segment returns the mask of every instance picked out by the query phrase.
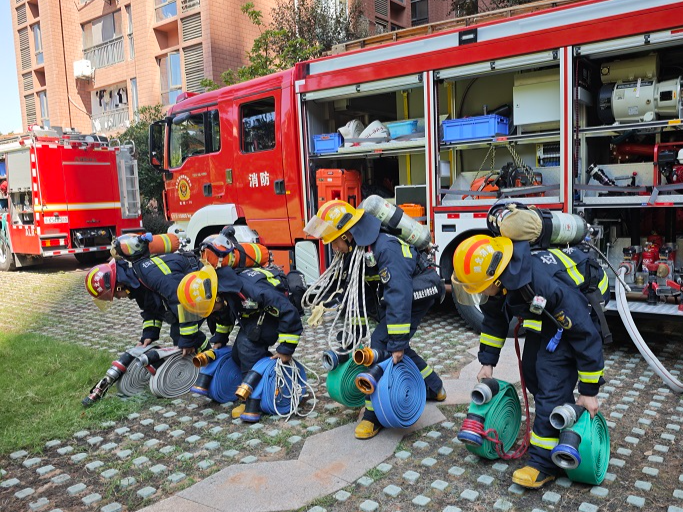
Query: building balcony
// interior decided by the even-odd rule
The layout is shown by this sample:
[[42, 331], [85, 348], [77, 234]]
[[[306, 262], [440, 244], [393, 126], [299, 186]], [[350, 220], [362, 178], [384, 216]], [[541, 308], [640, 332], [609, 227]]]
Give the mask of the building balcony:
[[84, 59], [90, 61], [93, 69], [99, 69], [107, 67], [123, 61], [124, 59], [124, 53], [123, 36], [119, 36], [109, 41], [83, 50]]
[[92, 125], [92, 129], [94, 133], [110, 132], [121, 129], [125, 129], [130, 126], [129, 111], [128, 107], [125, 107], [105, 112], [92, 117], [91, 121]]

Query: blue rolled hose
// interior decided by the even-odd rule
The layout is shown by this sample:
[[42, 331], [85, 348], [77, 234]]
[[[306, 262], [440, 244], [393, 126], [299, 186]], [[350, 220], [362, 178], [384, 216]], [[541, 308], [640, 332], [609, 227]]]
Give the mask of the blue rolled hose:
[[426, 402], [426, 386], [420, 371], [410, 358], [404, 357], [396, 366], [390, 358], [378, 364], [384, 372], [377, 385], [376, 389], [370, 396], [374, 411], [380, 423], [386, 428], [406, 428], [413, 425], [423, 413]]
[[196, 383], [192, 386], [191, 391], [200, 395], [209, 396], [210, 392], [208, 388], [206, 389], [197, 386], [198, 383], [202, 382], [202, 376], [209, 376], [212, 380], [219, 366], [219, 361], [226, 356], [230, 357], [232, 352], [232, 347], [224, 347], [213, 351], [216, 357], [211, 363], [201, 368]]
[[237, 397], [235, 393], [242, 380], [241, 370], [234, 360], [231, 355], [231, 348], [230, 352], [219, 357], [216, 361], [211, 363], [216, 365], [214, 376], [209, 387], [209, 397], [220, 404], [237, 401]]
[[[283, 388], [279, 389], [276, 397], [277, 378], [275, 370], [277, 359], [263, 358], [255, 364], [252, 370], [262, 375], [261, 380], [255, 388], [250, 397], [260, 399], [260, 406], [263, 413], [274, 415], [274, 414], [287, 415], [291, 412], [290, 392], [292, 380], [292, 369], [286, 365], [282, 367], [286, 384]], [[304, 368], [298, 361], [294, 361], [297, 367], [303, 380], [301, 394], [303, 395], [306, 391], [306, 373]]]

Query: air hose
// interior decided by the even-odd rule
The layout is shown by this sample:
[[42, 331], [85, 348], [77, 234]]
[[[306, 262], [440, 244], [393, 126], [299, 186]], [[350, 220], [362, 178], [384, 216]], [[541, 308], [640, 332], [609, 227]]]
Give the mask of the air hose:
[[366, 396], [356, 387], [355, 382], [356, 377], [367, 368], [356, 364], [347, 354], [345, 362], [341, 362], [328, 372], [327, 377], [327, 391], [331, 398], [337, 402], [347, 407], [354, 408], [358, 408], [364, 406]]
[[[551, 458], [556, 465], [565, 470], [570, 480], [591, 485], [598, 485], [602, 483], [606, 474], [610, 457], [610, 439], [607, 424], [602, 414], [598, 412], [592, 419], [587, 411], [583, 410], [577, 421], [571, 420], [565, 423], [566, 427], [561, 430], [558, 445], [551, 451]], [[554, 409], [550, 419], [554, 426], [559, 426], [555, 421], [558, 410], [570, 407], [577, 408], [578, 406], [563, 405]]]
[[514, 458], [507, 454], [515, 442], [521, 426], [521, 405], [515, 388], [505, 381], [493, 379], [485, 379], [472, 391], [472, 399], [467, 416], [457, 436], [460, 441], [466, 444], [467, 449], [478, 456], [493, 460], [499, 458]]
[[640, 334], [631, 315], [626, 297], [626, 291], [623, 284], [623, 278], [627, 269], [620, 267], [618, 273], [619, 279], [616, 280], [616, 285], [615, 292], [617, 303], [617, 309], [624, 325], [637, 348], [652, 370], [660, 377], [661, 377], [667, 386], [677, 393], [683, 393], [683, 384], [669, 372], [652, 352], [647, 345]]
[[155, 369], [150, 381], [150, 389], [156, 396], [164, 398], [175, 398], [189, 392], [192, 386], [195, 382], [199, 373], [199, 369], [194, 366], [190, 357], [182, 357], [182, 350], [178, 348], [171, 349], [162, 349], [148, 352], [147, 357], [152, 356], [155, 351], [165, 360], [159, 368]]
[[371, 402], [378, 420], [385, 428], [407, 428], [414, 424], [419, 418], [424, 410], [426, 402], [426, 387], [420, 371], [410, 358], [404, 357], [398, 364], [394, 365], [393, 359], [389, 358], [371, 367], [356, 377], [356, 384], [365, 394], [369, 394]]
[[232, 358], [232, 347], [226, 347], [216, 350], [209, 350], [198, 354], [193, 359], [193, 365], [202, 367], [196, 381], [190, 391], [206, 396], [219, 403], [233, 402], [237, 400], [235, 393], [242, 380], [241, 371]]

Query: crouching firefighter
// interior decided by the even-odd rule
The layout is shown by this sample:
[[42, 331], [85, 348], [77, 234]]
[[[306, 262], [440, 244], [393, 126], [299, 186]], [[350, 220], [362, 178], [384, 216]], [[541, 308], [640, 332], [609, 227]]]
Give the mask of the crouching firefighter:
[[[120, 299], [127, 298], [136, 301], [141, 311], [140, 314], [143, 320], [142, 332], [138, 345], [147, 345], [159, 339], [159, 334], [166, 311], [160, 296], [141, 285], [128, 262], [123, 260], [112, 261], [95, 266], [87, 274], [85, 280], [85, 287], [100, 310], [105, 311], [112, 303], [114, 298]], [[89, 395], [82, 402], [84, 406], [89, 406], [104, 396], [110, 387], [119, 379], [133, 359], [125, 352], [114, 363], [103, 379], [98, 382], [91, 390]]]
[[[209, 347], [209, 342], [204, 334], [200, 329], [201, 322], [195, 318], [189, 319], [184, 318], [177, 297], [177, 287], [181, 280], [188, 274], [199, 269], [201, 265], [198, 257], [190, 252], [162, 254], [157, 256], [150, 255], [149, 243], [152, 239], [150, 234], [141, 236], [135, 235], [123, 235], [114, 240], [113, 247], [117, 254], [127, 261], [131, 262], [135, 275], [142, 285], [160, 296], [166, 310], [165, 319], [171, 326], [170, 335], [175, 346], [183, 350], [183, 356], [192, 355]], [[149, 343], [146, 339], [144, 345]]]
[[[531, 434], [528, 465], [514, 472], [512, 482], [527, 488], [539, 488], [556, 478], [562, 470], [551, 461], [551, 451], [558, 443], [560, 432], [551, 425], [549, 418], [555, 406], [574, 403], [574, 389], [578, 381], [578, 397], [576, 404], [584, 406], [593, 418], [599, 409], [597, 395], [604, 380], [603, 343], [597, 316], [581, 287], [588, 281], [597, 283], [605, 301], [609, 299], [607, 277], [601, 268], [587, 265], [587, 255], [574, 248], [531, 251], [529, 242], [512, 242], [509, 238], [475, 235], [463, 241], [457, 248], [453, 259], [454, 269], [452, 280], [454, 293], [461, 304], [479, 305], [484, 315], [481, 332], [478, 358], [482, 366], [477, 379], [491, 378], [507, 335], [510, 320], [514, 317], [521, 319], [526, 330], [526, 337], [522, 359], [522, 369], [525, 386], [535, 397], [535, 417]], [[595, 271], [600, 275], [583, 275]]]
[[[372, 290], [369, 294], [377, 303], [378, 323], [371, 335], [371, 348], [390, 352], [395, 365], [405, 356], [410, 358], [421, 372], [427, 389], [427, 400], [443, 401], [447, 398], [441, 378], [410, 346], [410, 341], [428, 310], [443, 295], [445, 288], [435, 269], [430, 265], [425, 255], [398, 237], [383, 231], [381, 221], [374, 216], [341, 200], [333, 200], [324, 204], [303, 229], [306, 233], [330, 245], [335, 253], [343, 253], [344, 264], [349, 270], [346, 280], [347, 286], [353, 279], [353, 272], [364, 272], [366, 281]], [[382, 428], [368, 398], [362, 420], [355, 430], [355, 438], [368, 439], [377, 435]], [[359, 318], [358, 323], [367, 325], [367, 318]]]
[[[216, 269], [206, 264], [202, 270], [187, 275], [177, 288], [177, 295], [185, 315], [212, 319], [227, 331], [221, 343], [227, 342], [227, 337], [236, 319], [240, 327], [232, 351], [232, 356], [245, 378], [254, 364], [265, 357], [278, 358], [288, 364], [297, 346], [303, 329], [299, 313], [286, 296], [282, 280], [284, 276], [274, 268], [247, 268], [238, 272], [228, 266], [222, 266]], [[261, 413], [258, 400], [248, 398], [245, 404], [240, 404], [232, 410], [232, 417], [254, 422], [259, 421]], [[279, 342], [273, 355], [269, 348]]]

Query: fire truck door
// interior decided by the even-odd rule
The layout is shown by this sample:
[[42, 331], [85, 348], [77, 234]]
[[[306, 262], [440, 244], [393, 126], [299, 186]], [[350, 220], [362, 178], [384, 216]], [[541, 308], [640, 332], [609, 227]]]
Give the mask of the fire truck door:
[[284, 180], [284, 173], [282, 160], [283, 144], [282, 129], [284, 128], [281, 104], [281, 91], [277, 89], [235, 100], [233, 115], [237, 117], [235, 125], [239, 133], [238, 141], [239, 145], [234, 154], [234, 167], [231, 172], [233, 185], [236, 189], [239, 204], [243, 210], [249, 227], [256, 230], [266, 245], [286, 245], [291, 243], [287, 203], [287, 184]]

